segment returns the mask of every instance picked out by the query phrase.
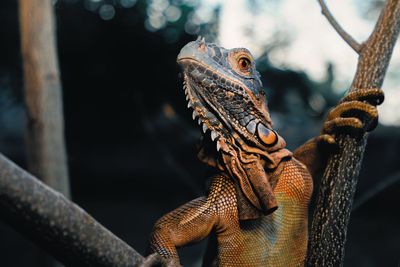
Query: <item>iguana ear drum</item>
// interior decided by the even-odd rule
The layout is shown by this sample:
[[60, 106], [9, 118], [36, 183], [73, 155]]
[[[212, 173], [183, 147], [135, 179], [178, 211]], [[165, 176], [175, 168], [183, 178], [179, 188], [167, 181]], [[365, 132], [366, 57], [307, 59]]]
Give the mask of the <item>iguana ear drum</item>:
[[260, 139], [265, 145], [270, 146], [274, 145], [277, 141], [278, 138], [277, 137], [276, 133], [272, 130], [269, 129], [261, 123], [260, 122], [257, 126], [257, 134]]

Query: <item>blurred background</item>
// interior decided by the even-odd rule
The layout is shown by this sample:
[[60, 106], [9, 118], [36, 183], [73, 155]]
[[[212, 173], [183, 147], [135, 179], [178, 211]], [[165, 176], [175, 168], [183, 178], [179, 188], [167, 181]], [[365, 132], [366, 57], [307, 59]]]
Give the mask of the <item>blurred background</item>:
[[[348, 45], [343, 42], [321, 14], [317, 1], [295, 0], [218, 0], [53, 0], [56, 19], [58, 54], [63, 92], [66, 142], [73, 200], [119, 237], [144, 255], [151, 227], [159, 217], [184, 203], [204, 194], [207, 178], [211, 171], [197, 160], [196, 146], [201, 132], [191, 118], [191, 113], [186, 107], [176, 57], [181, 47], [199, 35], [228, 48], [243, 46], [249, 48], [256, 58], [265, 88], [275, 127], [286, 140], [290, 149], [294, 149], [311, 137], [319, 133], [325, 113], [345, 94], [355, 71], [357, 57]], [[400, 262], [400, 152], [400, 71], [400, 50], [397, 46], [384, 85], [386, 100], [380, 108], [380, 125], [370, 136], [360, 177], [353, 215], [350, 222], [346, 252], [345, 266], [398, 266]], [[0, 5], [0, 151], [26, 169], [27, 162], [25, 141], [26, 119], [23, 97], [23, 83], [17, 0], [1, 0]], [[342, 0], [329, 5], [338, 20], [357, 40], [362, 41], [371, 33], [383, 2], [379, 0]], [[37, 247], [0, 221], [0, 267], [44, 266]], [[202, 242], [179, 251], [184, 266], [200, 266], [206, 242]]]

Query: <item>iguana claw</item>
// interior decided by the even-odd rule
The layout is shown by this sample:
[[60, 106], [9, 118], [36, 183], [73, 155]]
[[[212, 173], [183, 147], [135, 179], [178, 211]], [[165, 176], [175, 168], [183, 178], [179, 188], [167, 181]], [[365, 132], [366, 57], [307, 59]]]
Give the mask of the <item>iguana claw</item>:
[[163, 257], [156, 253], [153, 253], [145, 258], [143, 262], [139, 265], [136, 267], [182, 267], [178, 261], [177, 263], [177, 260], [163, 258]]
[[[382, 103], [384, 99], [384, 95], [382, 89], [364, 89], [356, 91], [350, 93], [340, 101], [339, 105], [332, 109], [328, 114], [327, 119], [323, 126], [322, 133], [324, 135], [329, 135], [334, 138], [339, 134], [348, 134], [354, 137], [361, 137], [364, 133], [374, 130], [378, 123], [378, 112], [376, 106]], [[324, 141], [323, 137], [320, 141]]]
[[294, 151], [294, 156], [304, 164], [305, 164], [313, 177], [319, 176], [325, 168], [329, 156], [339, 151], [339, 146], [337, 142], [337, 136], [341, 134], [347, 134], [353, 137], [358, 138], [362, 137], [365, 132], [371, 131], [377, 126], [378, 120], [378, 112], [376, 106], [382, 103], [384, 99], [384, 95], [382, 89], [366, 89], [355, 91], [350, 93], [340, 101], [338, 105], [329, 112], [320, 135], [313, 138]]
[[342, 103], [351, 101], [355, 100], [359, 101], [366, 102], [374, 106], [382, 104], [384, 100], [384, 92], [380, 89], [375, 88], [373, 89], [369, 89], [359, 90], [351, 92], [342, 99], [339, 103]]

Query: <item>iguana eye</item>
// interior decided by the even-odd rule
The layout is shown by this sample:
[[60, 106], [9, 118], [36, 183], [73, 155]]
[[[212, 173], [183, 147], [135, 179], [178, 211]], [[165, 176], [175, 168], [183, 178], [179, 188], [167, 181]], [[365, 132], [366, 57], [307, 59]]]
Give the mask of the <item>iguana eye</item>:
[[248, 71], [251, 65], [251, 63], [249, 59], [245, 57], [240, 57], [238, 61], [238, 65], [241, 71], [246, 72]]

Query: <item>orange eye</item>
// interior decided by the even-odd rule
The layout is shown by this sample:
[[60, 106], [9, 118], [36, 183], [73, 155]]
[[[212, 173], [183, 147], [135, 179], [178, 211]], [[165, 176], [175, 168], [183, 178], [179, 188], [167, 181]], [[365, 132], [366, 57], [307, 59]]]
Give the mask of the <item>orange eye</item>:
[[251, 65], [251, 63], [249, 59], [245, 57], [241, 57], [240, 59], [239, 57], [238, 64], [241, 71], [248, 71]]

